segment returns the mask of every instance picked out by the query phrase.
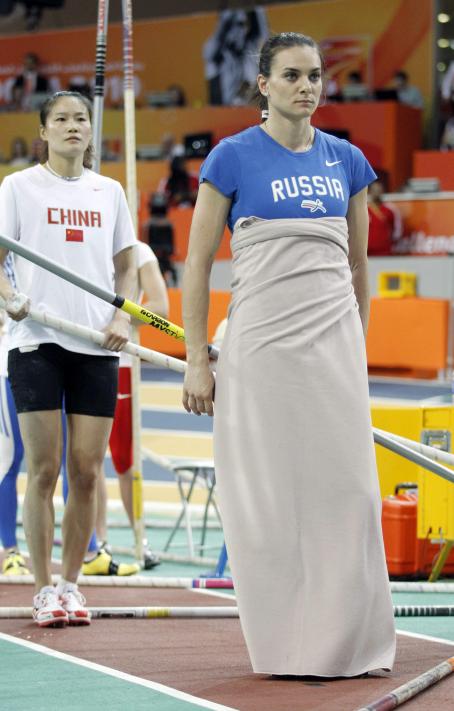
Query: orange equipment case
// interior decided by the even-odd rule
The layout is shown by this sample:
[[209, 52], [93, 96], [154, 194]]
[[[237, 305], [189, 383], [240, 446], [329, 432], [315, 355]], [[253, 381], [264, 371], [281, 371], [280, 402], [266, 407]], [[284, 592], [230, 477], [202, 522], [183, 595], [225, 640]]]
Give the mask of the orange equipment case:
[[[383, 534], [388, 572], [391, 578], [428, 578], [441, 549], [441, 544], [436, 546], [432, 540], [417, 538], [417, 509], [418, 497], [416, 484], [404, 483], [396, 486], [394, 496], [388, 496], [383, 500], [382, 517]], [[453, 548], [443, 569], [443, 575], [454, 575], [454, 550]], [[404, 494], [398, 492], [403, 489], [408, 489]]]

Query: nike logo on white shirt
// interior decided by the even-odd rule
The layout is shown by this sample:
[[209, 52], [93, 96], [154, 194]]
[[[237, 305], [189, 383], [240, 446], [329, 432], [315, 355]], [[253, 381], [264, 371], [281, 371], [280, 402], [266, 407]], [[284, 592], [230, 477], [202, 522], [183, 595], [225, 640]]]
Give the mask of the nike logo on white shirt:
[[331, 167], [338, 164], [342, 162], [342, 160], [339, 160], [331, 162], [327, 160], [325, 160], [325, 163], [327, 167]]

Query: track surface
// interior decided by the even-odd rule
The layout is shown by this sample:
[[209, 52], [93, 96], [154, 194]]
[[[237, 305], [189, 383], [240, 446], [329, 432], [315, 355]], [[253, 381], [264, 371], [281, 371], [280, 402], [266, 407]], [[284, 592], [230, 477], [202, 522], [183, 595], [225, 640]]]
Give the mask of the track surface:
[[[454, 653], [454, 646], [399, 635], [396, 666], [392, 674], [374, 678], [335, 681], [313, 680], [283, 681], [252, 673], [239, 622], [234, 620], [104, 620], [94, 622], [90, 627], [40, 630], [27, 620], [0, 620], [0, 632], [155, 682], [240, 711], [296, 711], [300, 709], [323, 711], [353, 711], [449, 657]], [[11, 698], [2, 694], [1, 709], [53, 709], [51, 697], [57, 694], [61, 708], [79, 708], [85, 711], [99, 707], [99, 700], [79, 698], [80, 706], [70, 706], [74, 689], [68, 689], [54, 676], [51, 687], [22, 672], [21, 659], [25, 660], [26, 651], [13, 645], [14, 653], [2, 654], [3, 678], [8, 680], [6, 695], [11, 692]], [[91, 588], [85, 590], [90, 605], [227, 605], [236, 603], [227, 599], [185, 590], [172, 591], [162, 590]], [[407, 704], [408, 710], [438, 708], [449, 709], [454, 697], [454, 679], [448, 678]], [[0, 587], [0, 606], [30, 606], [31, 586], [8, 586]], [[141, 708], [142, 697], [156, 692], [133, 686], [120, 694], [124, 707]], [[103, 689], [105, 707], [114, 708], [119, 692], [113, 683], [111, 695]], [[167, 711], [169, 699], [165, 695], [148, 707]], [[27, 704], [41, 685], [37, 704], [47, 699], [45, 706]], [[74, 684], [80, 676], [80, 667], [74, 667]], [[186, 709], [185, 702], [174, 701], [176, 709]], [[24, 705], [16, 705], [22, 698]]]

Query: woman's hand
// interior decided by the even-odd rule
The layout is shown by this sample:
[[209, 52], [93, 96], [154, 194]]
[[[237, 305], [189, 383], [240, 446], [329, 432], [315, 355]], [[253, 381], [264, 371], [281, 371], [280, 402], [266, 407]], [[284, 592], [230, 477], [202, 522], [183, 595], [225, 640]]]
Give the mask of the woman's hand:
[[213, 411], [214, 391], [215, 381], [214, 376], [208, 366], [192, 366], [188, 365], [184, 381], [183, 394], [182, 403], [187, 412], [200, 415], [205, 413], [210, 416], [213, 416]]
[[22, 320], [28, 315], [30, 308], [30, 300], [24, 293], [16, 292], [5, 300], [5, 309], [8, 314], [13, 320], [18, 321]]
[[108, 326], [103, 329], [105, 336], [103, 347], [106, 349], [113, 351], [120, 351], [128, 340], [129, 339], [130, 317], [123, 312], [117, 311], [114, 317]]

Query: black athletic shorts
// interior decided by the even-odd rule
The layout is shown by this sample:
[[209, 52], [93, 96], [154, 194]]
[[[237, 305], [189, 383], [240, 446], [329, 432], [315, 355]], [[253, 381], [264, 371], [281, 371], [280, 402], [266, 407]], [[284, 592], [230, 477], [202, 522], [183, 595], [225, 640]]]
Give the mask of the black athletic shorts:
[[22, 351], [18, 348], [8, 351], [8, 375], [18, 413], [37, 411], [62, 409], [63, 401], [66, 413], [106, 417], [113, 417], [117, 398], [119, 357], [115, 356], [92, 355], [73, 352], [52, 343], [46, 343], [33, 350]]

